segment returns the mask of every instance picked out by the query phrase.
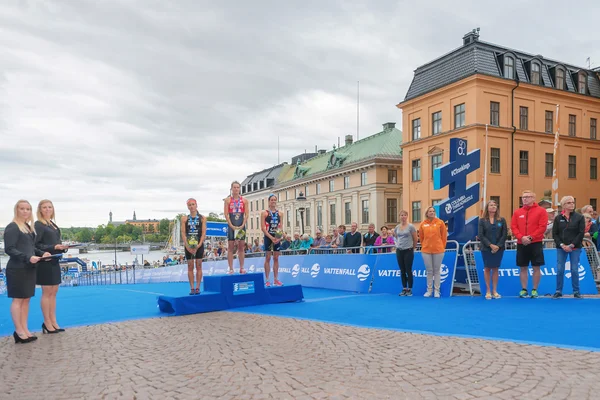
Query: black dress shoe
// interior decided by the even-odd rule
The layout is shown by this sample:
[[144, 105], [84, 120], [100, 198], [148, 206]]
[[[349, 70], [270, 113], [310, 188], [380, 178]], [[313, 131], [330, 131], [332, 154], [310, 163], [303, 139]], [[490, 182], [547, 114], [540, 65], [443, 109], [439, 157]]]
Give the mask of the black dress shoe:
[[60, 332], [57, 330], [49, 330], [46, 326], [44, 322], [42, 325], [42, 330], [43, 334], [47, 334], [46, 333], [50, 334], [54, 334]]
[[16, 332], [13, 332], [13, 336], [15, 341], [15, 343], [28, 343], [34, 340], [34, 339], [27, 337], [29, 338], [24, 339], [19, 336]]
[[56, 331], [61, 332], [65, 332], [65, 329], [63, 328], [57, 328], [54, 326], [53, 326]]

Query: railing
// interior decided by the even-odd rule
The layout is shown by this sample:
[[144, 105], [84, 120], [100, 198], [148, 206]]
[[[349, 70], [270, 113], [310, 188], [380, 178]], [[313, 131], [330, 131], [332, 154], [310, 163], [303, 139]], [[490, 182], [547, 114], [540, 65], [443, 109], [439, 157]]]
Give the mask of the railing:
[[[468, 241], [463, 247], [463, 256], [465, 263], [466, 273], [470, 294], [472, 295], [476, 292], [480, 293], [479, 278], [477, 274], [474, 252], [481, 249], [481, 243], [478, 241]], [[586, 238], [583, 242], [588, 244], [583, 248], [589, 262], [594, 278], [597, 283], [600, 281], [600, 258], [598, 255], [595, 244], [590, 240]], [[556, 248], [554, 240], [550, 239], [544, 239], [543, 242], [544, 249], [552, 249]], [[515, 240], [505, 241], [505, 250], [515, 250], [517, 247], [517, 241]]]

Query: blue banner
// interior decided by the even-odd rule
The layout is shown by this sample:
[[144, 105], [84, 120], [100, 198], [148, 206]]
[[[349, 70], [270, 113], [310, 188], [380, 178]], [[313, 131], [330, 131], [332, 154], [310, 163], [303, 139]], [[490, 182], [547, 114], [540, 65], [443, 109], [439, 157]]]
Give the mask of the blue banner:
[[[516, 264], [516, 250], [505, 250], [503, 257], [502, 262], [499, 268], [498, 291], [499, 294], [509, 296], [517, 296], [521, 289], [520, 276], [520, 269]], [[556, 290], [557, 258], [555, 249], [544, 249], [545, 266], [540, 267], [542, 276], [538, 289], [539, 296], [547, 294], [553, 294]], [[582, 251], [579, 267], [580, 294], [598, 294], [593, 274], [590, 267], [589, 262], [583, 250]], [[484, 266], [481, 251], [474, 251], [476, 267], [481, 293], [485, 294], [487, 290], [483, 272]], [[565, 276], [563, 288], [563, 294], [572, 294], [571, 271], [570, 263], [568, 260], [565, 266]], [[531, 291], [532, 285], [532, 276], [533, 270], [530, 266], [529, 271], [529, 283], [528, 290]]]
[[228, 224], [223, 222], [208, 222], [207, 220], [206, 231], [206, 236], [219, 237], [226, 237], [227, 235], [228, 228]]
[[304, 261], [300, 269], [300, 284], [304, 287], [312, 287], [365, 293], [369, 291], [371, 273], [375, 266], [377, 256], [365, 254], [338, 254], [324, 255], [310, 255], [304, 256]]
[[[392, 293], [397, 294], [402, 291], [402, 285], [400, 272], [395, 254], [387, 254], [377, 256], [377, 262], [375, 268], [371, 293]], [[440, 293], [442, 297], [449, 297], [452, 293], [456, 268], [457, 254], [456, 250], [446, 251], [442, 261], [440, 281], [441, 281]], [[412, 271], [413, 271], [413, 295], [420, 296], [424, 295], [427, 289], [426, 271], [421, 252], [415, 252]]]

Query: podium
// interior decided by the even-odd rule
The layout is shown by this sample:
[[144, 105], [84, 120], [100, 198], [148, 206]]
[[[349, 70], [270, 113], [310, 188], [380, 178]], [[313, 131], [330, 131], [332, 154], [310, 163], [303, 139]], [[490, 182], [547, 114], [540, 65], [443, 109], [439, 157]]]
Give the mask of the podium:
[[173, 315], [186, 315], [205, 312], [218, 311], [234, 308], [257, 305], [303, 301], [303, 293], [301, 285], [278, 286], [264, 287], [264, 273], [250, 273], [246, 274], [204, 276], [204, 291], [198, 295], [189, 295], [178, 297], [158, 296], [158, 305], [161, 312]]

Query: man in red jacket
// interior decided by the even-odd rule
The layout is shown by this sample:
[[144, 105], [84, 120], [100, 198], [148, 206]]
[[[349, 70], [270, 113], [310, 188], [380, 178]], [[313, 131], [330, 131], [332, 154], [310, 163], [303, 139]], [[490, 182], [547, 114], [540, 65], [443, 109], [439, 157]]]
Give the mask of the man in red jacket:
[[541, 279], [541, 274], [540, 267], [545, 264], [543, 249], [543, 241], [548, 219], [546, 210], [536, 203], [536, 194], [529, 190], [522, 191], [522, 200], [523, 206], [514, 212], [511, 222], [511, 228], [513, 235], [517, 240], [517, 247], [516, 260], [517, 264], [520, 268], [520, 277], [522, 288], [518, 296], [524, 298], [528, 297], [528, 279], [529, 275], [528, 270], [530, 262], [533, 269], [533, 285], [531, 293], [531, 298], [537, 298], [538, 294], [537, 289]]

